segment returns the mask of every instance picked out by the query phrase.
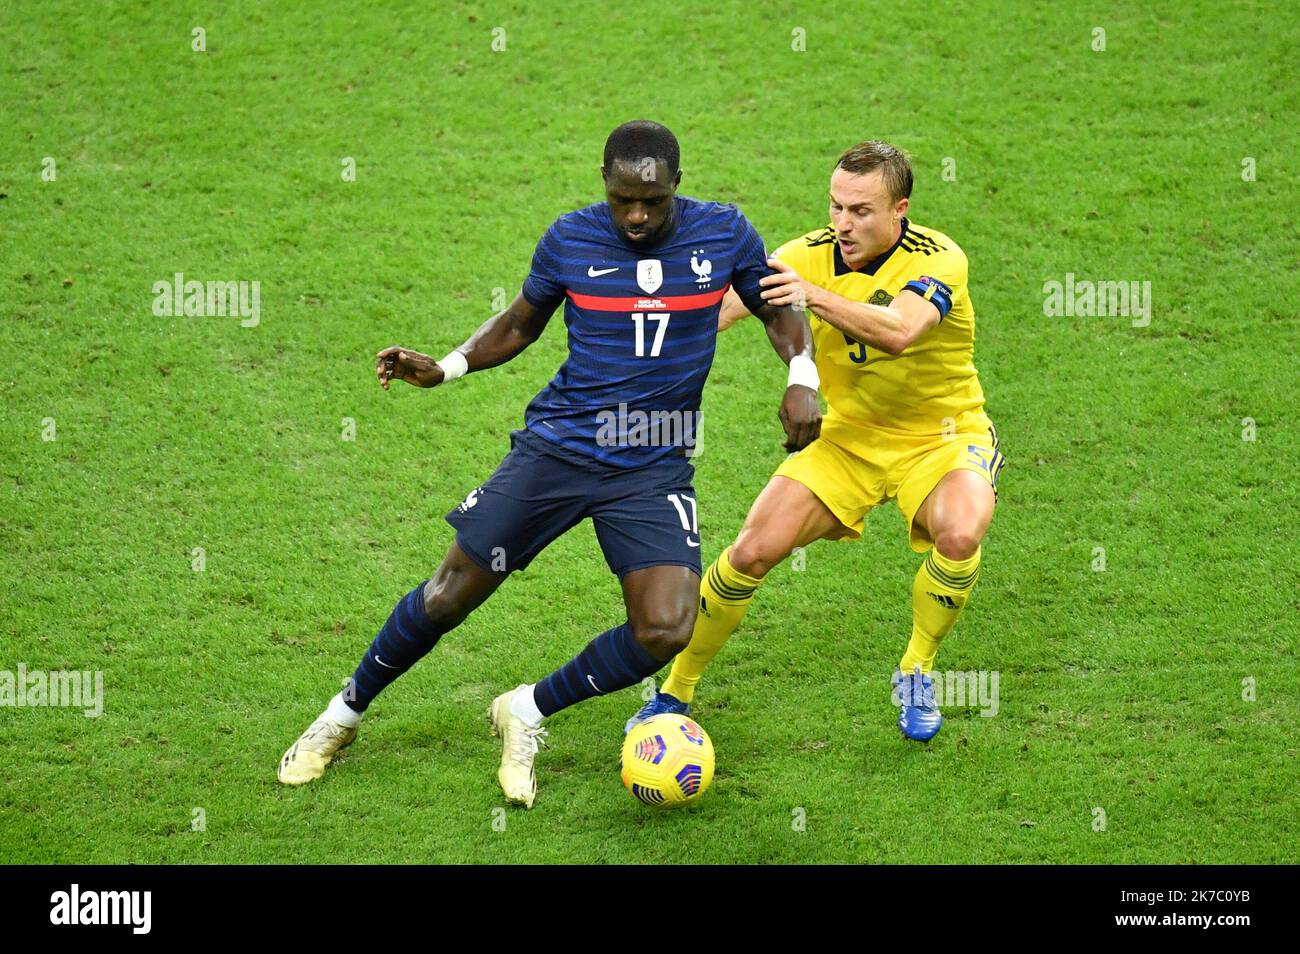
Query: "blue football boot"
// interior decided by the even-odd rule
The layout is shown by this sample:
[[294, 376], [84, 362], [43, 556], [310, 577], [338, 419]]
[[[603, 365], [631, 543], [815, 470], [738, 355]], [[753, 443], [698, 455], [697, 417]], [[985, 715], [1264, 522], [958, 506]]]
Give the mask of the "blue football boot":
[[918, 665], [914, 672], [906, 675], [896, 669], [892, 677], [893, 699], [900, 707], [898, 725], [905, 738], [925, 742], [933, 738], [942, 727], [942, 717], [936, 704], [932, 678], [922, 674]]
[[624, 731], [625, 735], [636, 725], [654, 716], [662, 714], [675, 714], [688, 715], [690, 710], [689, 704], [681, 701], [672, 695], [656, 691], [655, 695], [632, 717], [625, 724]]

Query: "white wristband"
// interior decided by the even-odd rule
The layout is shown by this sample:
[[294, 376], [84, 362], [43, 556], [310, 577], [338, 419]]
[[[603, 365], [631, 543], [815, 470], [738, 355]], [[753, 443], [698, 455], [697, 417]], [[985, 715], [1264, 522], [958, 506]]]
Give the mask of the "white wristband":
[[452, 381], [466, 374], [468, 370], [468, 364], [464, 355], [459, 350], [454, 350], [436, 364], [443, 369], [444, 373], [443, 383]]
[[805, 355], [799, 354], [793, 357], [789, 364], [789, 371], [787, 383], [787, 387], [799, 385], [808, 387], [815, 391], [819, 388], [819, 376], [814, 361]]

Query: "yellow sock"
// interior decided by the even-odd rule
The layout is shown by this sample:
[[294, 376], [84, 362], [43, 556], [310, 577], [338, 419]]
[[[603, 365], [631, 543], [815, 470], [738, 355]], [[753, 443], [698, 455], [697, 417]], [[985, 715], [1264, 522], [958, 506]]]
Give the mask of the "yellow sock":
[[684, 702], [692, 701], [695, 689], [705, 667], [740, 624], [753, 598], [754, 592], [762, 580], [739, 572], [729, 563], [730, 546], [702, 575], [700, 590], [701, 598], [700, 609], [688, 647], [675, 657], [670, 673], [660, 690]]
[[912, 591], [913, 614], [913, 631], [906, 651], [899, 665], [904, 674], [912, 672], [917, 664], [926, 674], [932, 669], [941, 642], [952, 630], [964, 610], [977, 577], [981, 556], [981, 549], [964, 561], [949, 560], [932, 547], [916, 575]]

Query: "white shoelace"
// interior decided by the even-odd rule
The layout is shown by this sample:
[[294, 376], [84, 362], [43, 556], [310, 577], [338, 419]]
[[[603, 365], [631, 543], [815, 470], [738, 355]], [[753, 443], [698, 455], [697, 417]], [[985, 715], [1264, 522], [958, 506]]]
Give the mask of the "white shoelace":
[[323, 732], [331, 738], [337, 738], [343, 734], [345, 728], [329, 720], [322, 719], [312, 725], [305, 735], [302, 741], [307, 742], [313, 742], [318, 741], [319, 737]]
[[532, 760], [540, 746], [546, 746], [545, 739], [548, 731], [543, 727], [533, 728], [525, 725], [523, 729], [514, 735], [512, 749], [512, 759], [519, 764], [531, 768]]

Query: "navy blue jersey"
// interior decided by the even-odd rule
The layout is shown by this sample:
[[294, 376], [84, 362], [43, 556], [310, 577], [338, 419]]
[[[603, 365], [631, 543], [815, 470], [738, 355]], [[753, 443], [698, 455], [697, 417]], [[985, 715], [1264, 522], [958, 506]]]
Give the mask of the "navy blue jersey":
[[561, 216], [539, 241], [522, 295], [540, 309], [564, 303], [569, 355], [552, 380], [528, 405], [525, 427], [547, 441], [624, 470], [646, 466], [670, 456], [689, 456], [698, 438], [701, 395], [714, 356], [720, 301], [730, 285], [752, 311], [761, 306], [759, 279], [771, 273], [761, 238], [737, 207], [675, 196], [674, 230], [656, 245], [643, 249], [633, 248], [616, 229], [605, 201]]

